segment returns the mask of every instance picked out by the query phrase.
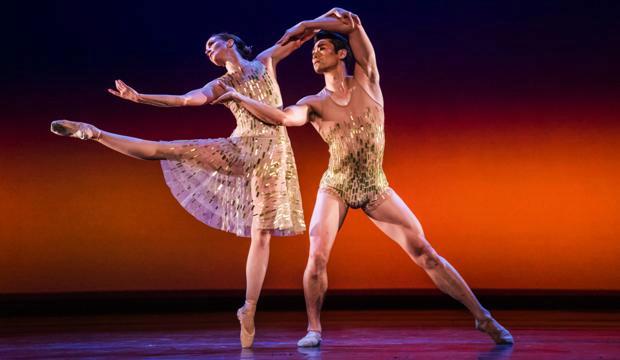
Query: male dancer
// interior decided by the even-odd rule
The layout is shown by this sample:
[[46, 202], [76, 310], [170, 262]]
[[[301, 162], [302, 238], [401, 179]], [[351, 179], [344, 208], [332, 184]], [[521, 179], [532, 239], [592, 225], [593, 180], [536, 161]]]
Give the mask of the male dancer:
[[[402, 247], [417, 265], [423, 268], [439, 289], [464, 304], [475, 318], [475, 328], [486, 333], [498, 344], [512, 344], [513, 339], [510, 333], [496, 321], [479, 302], [459, 273], [433, 249], [425, 237], [419, 221], [399, 196], [389, 187], [382, 169], [384, 145], [384, 119], [383, 100], [374, 50], [358, 16], [346, 10], [335, 8], [316, 20], [304, 21], [289, 29], [278, 43], [284, 44], [301, 38], [310, 31], [316, 31], [312, 62], [315, 72], [324, 76], [325, 88], [315, 95], [305, 97], [296, 104], [283, 110], [268, 106], [230, 89], [215, 102], [232, 100], [237, 101], [263, 121], [277, 125], [300, 126], [310, 122], [329, 145], [330, 156], [328, 169], [322, 177], [310, 225], [310, 253], [303, 280], [308, 319], [308, 332], [297, 344], [301, 347], [313, 347], [321, 344], [320, 312], [328, 282], [326, 270], [329, 257], [337, 233], [343, 222], [349, 207], [362, 209], [371, 220], [388, 236]], [[353, 76], [348, 76], [345, 61], [352, 52], [355, 62]], [[351, 52], [346, 38], [337, 33], [348, 34]]]

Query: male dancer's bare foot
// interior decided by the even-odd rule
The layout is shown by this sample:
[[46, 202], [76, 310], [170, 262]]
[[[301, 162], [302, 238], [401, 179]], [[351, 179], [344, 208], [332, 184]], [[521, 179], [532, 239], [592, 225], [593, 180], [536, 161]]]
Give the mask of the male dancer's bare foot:
[[317, 331], [309, 330], [306, 335], [301, 339], [297, 342], [298, 347], [318, 347], [320, 344], [322, 340], [321, 335], [321, 333]]
[[514, 342], [513, 338], [509, 331], [500, 324], [492, 317], [489, 317], [481, 320], [475, 319], [475, 328], [482, 332], [486, 333], [493, 339], [496, 344], [513, 344]]
[[243, 307], [239, 308], [237, 312], [237, 317], [240, 322], [240, 340], [242, 348], [248, 348], [252, 347], [255, 334], [254, 316], [256, 309], [256, 303], [246, 301]]
[[101, 130], [90, 124], [80, 122], [76, 122], [67, 120], [56, 120], [51, 123], [50, 129], [52, 133], [62, 136], [74, 137], [79, 139], [86, 140], [90, 139], [97, 140], [101, 137]]

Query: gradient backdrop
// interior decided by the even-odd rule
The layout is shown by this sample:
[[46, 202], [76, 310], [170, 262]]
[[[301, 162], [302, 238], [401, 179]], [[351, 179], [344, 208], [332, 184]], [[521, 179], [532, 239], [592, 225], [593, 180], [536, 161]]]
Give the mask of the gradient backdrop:
[[[3, 51], [3, 97], [0, 168], [0, 293], [138, 290], [235, 289], [244, 288], [244, 264], [249, 241], [203, 226], [178, 205], [165, 185], [158, 162], [140, 161], [117, 154], [95, 143], [53, 136], [48, 130], [51, 119], [64, 118], [91, 122], [106, 130], [156, 140], [225, 137], [234, 129], [234, 118], [224, 107], [160, 108], [126, 102], [105, 93], [118, 77], [142, 92], [179, 94], [200, 87], [223, 72], [205, 59], [203, 45], [211, 33], [226, 31], [237, 33], [259, 51], [273, 44], [288, 27], [303, 19], [314, 18], [337, 4], [359, 14], [376, 48], [386, 104], [386, 150], [384, 167], [391, 185], [419, 217], [431, 243], [459, 270], [473, 288], [513, 289], [620, 290], [620, 272], [617, 265], [620, 254], [620, 58], [619, 3], [614, 1], [454, 1], [380, 2], [373, 6], [350, 1], [294, 3], [130, 2], [85, 3], [70, 0], [48, 5], [27, 4], [5, 8]], [[351, 211], [339, 236], [329, 265], [331, 289], [433, 288], [431, 281], [359, 211]], [[289, 129], [297, 161], [306, 217], [309, 222], [319, 180], [327, 164], [327, 147], [310, 126]], [[266, 289], [299, 289], [308, 251], [307, 236], [274, 239]], [[309, 44], [278, 66], [278, 75], [286, 105], [323, 88], [322, 78], [312, 73]]]

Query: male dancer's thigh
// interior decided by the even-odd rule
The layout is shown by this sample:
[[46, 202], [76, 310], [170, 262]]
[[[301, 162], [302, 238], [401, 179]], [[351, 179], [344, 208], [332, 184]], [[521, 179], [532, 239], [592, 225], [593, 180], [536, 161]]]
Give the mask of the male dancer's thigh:
[[413, 213], [394, 190], [390, 197], [371, 210], [364, 210], [374, 224], [388, 236], [395, 241], [402, 247], [407, 250], [409, 246], [420, 247], [428, 244], [424, 238], [423, 230], [419, 221]]
[[343, 200], [336, 196], [320, 189], [318, 192], [313, 212], [310, 223], [310, 256], [319, 254], [323, 256], [327, 259], [335, 240], [338, 231], [343, 223], [347, 213], [348, 207]]

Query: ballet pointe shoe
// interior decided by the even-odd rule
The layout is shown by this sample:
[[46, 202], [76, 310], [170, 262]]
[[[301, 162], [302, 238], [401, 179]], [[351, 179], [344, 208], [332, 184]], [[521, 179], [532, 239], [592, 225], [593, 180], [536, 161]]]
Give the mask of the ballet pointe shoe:
[[495, 343], [499, 345], [514, 344], [513, 338], [509, 331], [502, 326], [492, 317], [489, 317], [481, 320], [475, 319], [475, 328], [480, 331], [485, 333], [490, 336]]
[[56, 120], [51, 123], [50, 128], [51, 132], [58, 135], [78, 138], [84, 140], [92, 139], [93, 140], [98, 140], [101, 136], [101, 130], [90, 124], [80, 122], [76, 122], [67, 120]]
[[254, 317], [256, 309], [256, 303], [246, 301], [243, 307], [239, 308], [237, 312], [237, 317], [240, 322], [240, 339], [241, 347], [245, 349], [252, 347], [254, 339], [255, 333]]

